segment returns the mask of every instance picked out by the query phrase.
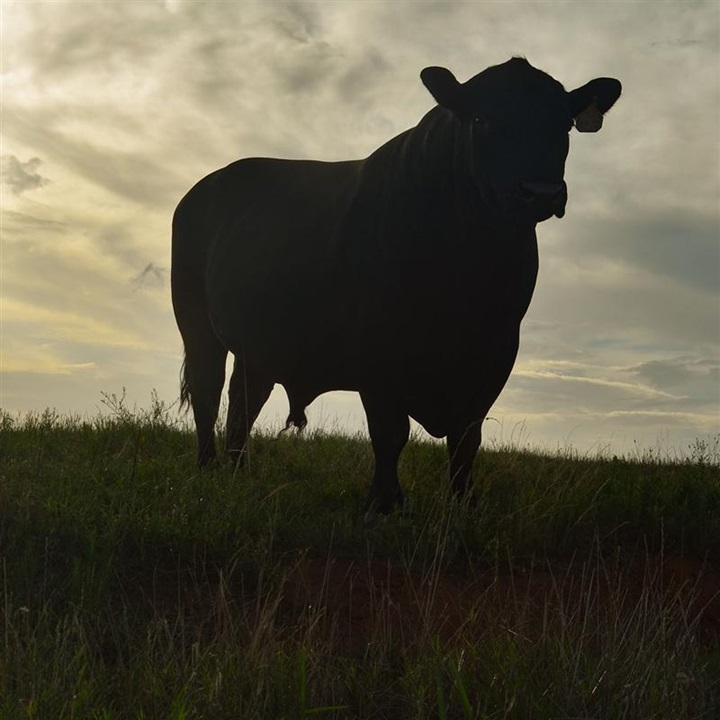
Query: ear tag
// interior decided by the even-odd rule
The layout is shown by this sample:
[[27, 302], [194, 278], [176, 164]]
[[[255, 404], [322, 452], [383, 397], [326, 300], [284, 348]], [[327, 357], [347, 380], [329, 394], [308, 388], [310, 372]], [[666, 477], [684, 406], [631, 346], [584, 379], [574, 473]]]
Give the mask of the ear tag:
[[575, 127], [580, 132], [596, 132], [601, 129], [603, 122], [603, 114], [598, 108], [594, 98], [592, 103], [577, 115], [575, 119]]

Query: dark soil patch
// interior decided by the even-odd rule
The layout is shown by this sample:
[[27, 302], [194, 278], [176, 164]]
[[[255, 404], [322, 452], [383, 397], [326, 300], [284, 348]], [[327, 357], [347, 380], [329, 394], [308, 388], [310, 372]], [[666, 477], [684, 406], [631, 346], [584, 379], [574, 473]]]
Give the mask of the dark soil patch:
[[402, 643], [437, 637], [444, 642], [467, 641], [498, 628], [527, 635], [542, 632], [545, 627], [579, 618], [607, 613], [619, 618], [642, 609], [642, 603], [650, 607], [666, 607], [682, 615], [682, 621], [705, 643], [714, 644], [720, 640], [720, 571], [699, 561], [652, 556], [592, 566], [575, 564], [498, 571], [488, 568], [463, 573], [411, 572], [385, 561], [347, 562], [325, 557], [305, 557], [294, 564], [288, 572], [281, 606], [293, 616], [304, 615], [355, 651], [375, 642], [395, 638]]

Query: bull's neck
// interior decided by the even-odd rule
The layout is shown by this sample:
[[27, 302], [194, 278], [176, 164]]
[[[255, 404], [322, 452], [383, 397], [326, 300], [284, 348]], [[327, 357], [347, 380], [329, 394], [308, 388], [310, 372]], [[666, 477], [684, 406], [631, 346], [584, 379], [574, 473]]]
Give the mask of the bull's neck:
[[469, 263], [491, 255], [525, 252], [535, 239], [534, 226], [521, 227], [510, 224], [485, 204], [472, 178], [470, 138], [466, 128], [447, 111], [436, 107], [415, 127], [400, 134], [379, 148], [360, 164], [357, 187], [340, 230], [341, 243], [359, 256], [364, 254], [378, 256], [388, 254], [398, 259], [409, 256], [432, 258], [439, 248], [454, 249], [457, 257], [466, 256]]
[[427, 226], [428, 221], [432, 227], [433, 216], [444, 217], [455, 210], [459, 194], [464, 192], [470, 179], [462, 161], [463, 147], [461, 128], [449, 112], [436, 108], [417, 125], [388, 143], [388, 154], [382, 157], [386, 180], [397, 193], [397, 210], [402, 214], [410, 210]]
[[499, 214], [496, 208], [490, 206], [478, 190], [473, 175], [471, 137], [466, 127], [450, 112], [438, 107], [426, 115], [417, 126], [406, 131], [382, 146], [366, 160], [370, 175], [380, 188], [380, 203], [385, 222], [394, 225], [398, 223], [417, 235], [434, 236], [443, 235], [454, 225], [473, 237], [490, 231], [508, 238], [534, 236], [535, 224], [519, 224]]

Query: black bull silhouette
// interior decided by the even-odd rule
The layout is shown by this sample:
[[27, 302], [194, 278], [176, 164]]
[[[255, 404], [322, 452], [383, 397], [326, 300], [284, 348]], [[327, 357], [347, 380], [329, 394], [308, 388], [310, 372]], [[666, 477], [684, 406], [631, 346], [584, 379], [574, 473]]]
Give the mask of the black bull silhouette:
[[241, 460], [250, 430], [275, 383], [283, 384], [290, 403], [288, 425], [305, 426], [305, 407], [321, 393], [340, 389], [360, 392], [376, 462], [366, 511], [386, 513], [403, 500], [397, 473], [398, 458], [409, 436], [409, 415], [435, 437], [446, 437], [453, 490], [462, 495], [468, 490], [484, 418], [506, 382], [517, 355], [520, 325], [533, 293], [538, 268], [536, 223], [564, 213], [567, 196], [564, 173], [571, 128], [595, 133], [622, 90], [619, 80], [600, 77], [571, 92], [523, 59], [514, 58], [460, 84], [446, 68], [426, 67], [420, 78], [438, 103], [417, 125], [387, 142], [363, 161], [325, 162], [253, 158], [240, 160], [205, 177], [190, 190], [177, 207], [173, 221], [172, 299], [185, 350], [181, 398], [192, 405], [197, 432], [199, 466], [216, 457], [214, 431], [224, 380], [227, 352], [235, 356], [229, 387], [226, 448], [231, 457]]

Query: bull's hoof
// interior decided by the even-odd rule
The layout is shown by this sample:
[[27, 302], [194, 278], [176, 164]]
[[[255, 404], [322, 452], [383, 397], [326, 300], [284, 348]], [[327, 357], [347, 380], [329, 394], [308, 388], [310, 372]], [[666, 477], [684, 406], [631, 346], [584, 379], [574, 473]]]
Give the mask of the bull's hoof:
[[375, 527], [384, 519], [392, 515], [401, 515], [404, 517], [410, 514], [405, 507], [404, 499], [402, 495], [389, 501], [383, 502], [377, 499], [369, 500], [366, 504], [363, 519], [363, 524], [365, 529], [371, 529]]
[[364, 513], [363, 520], [363, 525], [364, 529], [369, 530], [375, 528], [379, 523], [382, 516], [375, 511], [371, 509]]
[[237, 470], [245, 464], [245, 452], [242, 450], [227, 450], [226, 453], [226, 460], [227, 462], [233, 470]]
[[209, 456], [198, 458], [196, 465], [199, 471], [211, 471], [217, 469], [219, 466], [219, 461], [216, 455]]

